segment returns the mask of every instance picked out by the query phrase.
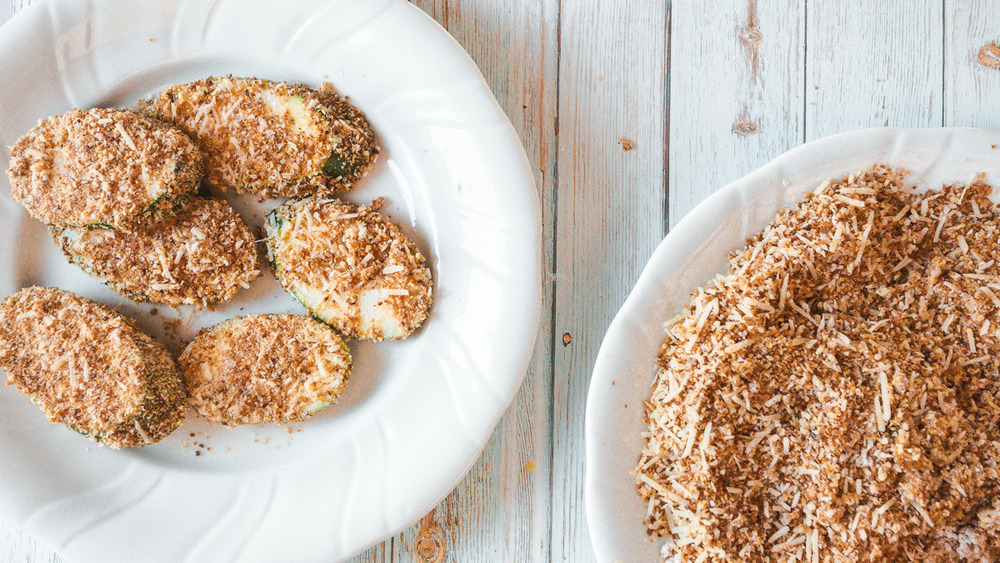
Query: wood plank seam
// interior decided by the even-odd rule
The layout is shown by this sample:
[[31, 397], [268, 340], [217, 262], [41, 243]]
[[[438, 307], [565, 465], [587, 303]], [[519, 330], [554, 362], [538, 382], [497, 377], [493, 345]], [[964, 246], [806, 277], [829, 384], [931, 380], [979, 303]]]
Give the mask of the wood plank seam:
[[[941, 121], [940, 126], [944, 127], [946, 122], [947, 110], [947, 102], [946, 81], [948, 61], [947, 44], [947, 18], [943, 16], [941, 24], [942, 28], [941, 37], [941, 56], [942, 60], [941, 77]], [[941, 0], [942, 15], [947, 14], [947, 0]]]
[[802, 123], [802, 137], [799, 143], [803, 144], [808, 141], [808, 103], [809, 95], [808, 88], [809, 80], [808, 76], [809, 46], [808, 24], [809, 0], [803, 0], [803, 20], [801, 26], [803, 35], [802, 38], [802, 111], [801, 115]]
[[663, 229], [661, 238], [666, 236], [672, 226], [670, 222], [670, 183], [669, 179], [670, 165], [669, 153], [670, 147], [671, 70], [672, 60], [671, 55], [672, 31], [672, 14], [673, 0], [668, 0], [666, 5], [664, 26], [665, 32], [664, 50], [663, 103], [664, 110], [662, 119], [663, 135], [662, 139], [663, 145], [662, 155], [663, 169], [662, 181], [664, 190], [663, 199]]
[[[559, 195], [560, 161], [559, 156], [562, 108], [561, 85], [563, 25], [562, 27], [563, 0], [559, 0], [556, 5], [557, 9], [555, 35], [555, 106], [553, 147], [556, 152], [552, 167], [552, 185], [551, 196], [552, 206], [551, 243], [552, 271], [546, 273], [546, 279], [552, 298], [552, 306], [550, 312], [550, 345], [548, 366], [549, 372], [549, 387], [554, 398], [548, 404], [546, 438], [549, 449], [548, 479], [550, 495], [555, 489], [555, 427], [556, 405], [554, 399], [557, 382], [555, 366], [557, 361], [558, 347], [557, 336], [559, 332], [557, 321], [558, 284], [556, 282], [556, 274], [559, 270], [558, 242], [559, 238]], [[555, 504], [550, 497], [548, 519], [547, 544], [551, 561], [555, 543], [553, 520]]]

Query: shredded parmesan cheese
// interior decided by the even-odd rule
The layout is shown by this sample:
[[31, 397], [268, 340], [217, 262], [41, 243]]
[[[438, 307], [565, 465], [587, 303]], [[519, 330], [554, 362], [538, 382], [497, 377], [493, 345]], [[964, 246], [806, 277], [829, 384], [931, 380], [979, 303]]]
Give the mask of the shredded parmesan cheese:
[[927, 192], [905, 188], [901, 173], [878, 167], [844, 179], [823, 182], [795, 208], [780, 211], [772, 223], [730, 259], [729, 272], [696, 291], [686, 312], [671, 321], [659, 358], [660, 372], [646, 407], [645, 446], [636, 469], [636, 485], [647, 507], [646, 525], [652, 537], [665, 537], [663, 559], [683, 561], [1000, 561], [1000, 474], [994, 464], [1000, 448], [1000, 271], [993, 259], [1000, 254], [1000, 214], [988, 197], [993, 190], [978, 177], [968, 183]]

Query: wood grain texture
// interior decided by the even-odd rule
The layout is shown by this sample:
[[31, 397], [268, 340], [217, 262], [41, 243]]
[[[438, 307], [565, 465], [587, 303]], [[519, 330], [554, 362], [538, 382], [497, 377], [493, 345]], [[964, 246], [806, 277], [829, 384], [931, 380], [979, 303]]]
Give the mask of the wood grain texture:
[[4, 522], [0, 520], [0, 563], [60, 563], [61, 561], [55, 553], [46, 546], [41, 545], [32, 538]]
[[[555, 333], [560, 337], [555, 347], [553, 395], [552, 540], [551, 561], [579, 562], [594, 559], [584, 512], [584, 407], [593, 363], [606, 329], [665, 230], [664, 156], [666, 89], [667, 1], [607, 1], [563, 2], [560, 18], [559, 120], [556, 233]], [[633, 149], [625, 151], [620, 139], [630, 139]], [[570, 333], [572, 342], [564, 346], [562, 334]]]
[[805, 33], [804, 22], [805, 4], [803, 0], [760, 2], [753, 0], [731, 0], [718, 3], [710, 10], [695, 2], [675, 2], [672, 9], [670, 48], [669, 222], [672, 226], [710, 193], [754, 170], [803, 140], [803, 109]]
[[829, 2], [808, 2], [806, 16], [807, 25], [806, 78], [806, 141], [849, 130], [882, 126], [915, 127], [933, 127], [942, 125], [943, 15], [942, 0], [871, 0], [853, 3]]
[[1000, 129], [1000, 68], [992, 68], [979, 62], [979, 53], [987, 44], [1000, 45], [1000, 7], [995, 0], [945, 0], [944, 29], [944, 126], [967, 126]]

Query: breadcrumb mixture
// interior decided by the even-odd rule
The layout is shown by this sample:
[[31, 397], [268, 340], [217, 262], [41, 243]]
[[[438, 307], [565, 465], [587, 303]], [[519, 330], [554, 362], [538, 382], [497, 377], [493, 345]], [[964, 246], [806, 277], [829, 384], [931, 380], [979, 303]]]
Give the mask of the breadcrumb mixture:
[[158, 441], [169, 434], [182, 422], [186, 408], [186, 393], [182, 377], [172, 357], [164, 346], [141, 331], [130, 321], [109, 307], [55, 288], [30, 287], [5, 298], [0, 305], [0, 365], [7, 373], [7, 381], [37, 404], [51, 421], [64, 424], [93, 440], [115, 448], [139, 446]]
[[795, 208], [780, 211], [772, 223], [730, 259], [729, 272], [696, 291], [687, 312], [672, 321], [658, 360], [660, 372], [645, 410], [650, 431], [636, 471], [638, 491], [649, 504], [646, 524], [652, 538], [665, 538], [664, 559], [683, 561], [1000, 561], [1000, 346], [1000, 215], [982, 178], [920, 194], [903, 186], [903, 173], [879, 166], [855, 176], [821, 185]]
[[236, 211], [221, 199], [193, 198], [188, 206], [172, 220], [161, 222], [146, 232], [129, 233], [99, 229], [69, 230], [51, 229], [54, 240], [71, 261], [92, 275], [105, 279], [114, 290], [129, 298], [140, 302], [149, 301], [171, 305], [190, 304], [204, 306], [229, 299], [259, 275], [255, 240], [250, 230]]
[[330, 327], [309, 317], [298, 315], [250, 315], [229, 320], [199, 334], [180, 355], [179, 362], [187, 383], [192, 406], [209, 420], [230, 426], [266, 422], [289, 422], [301, 419], [335, 402], [345, 387], [351, 370], [352, 360], [346, 344]]
[[140, 116], [133, 112], [114, 109], [92, 109], [87, 111], [77, 110], [42, 120], [13, 145], [8, 173], [11, 180], [12, 198], [22, 203], [31, 215], [47, 224], [68, 227], [96, 226], [127, 230], [142, 229], [179, 211], [198, 188], [204, 171], [201, 154], [192, 140], [179, 130], [162, 122]]
[[[365, 310], [366, 295], [379, 295], [372, 309], [390, 310], [393, 321], [403, 333], [395, 338], [403, 338], [422, 324], [432, 303], [432, 279], [424, 258], [415, 244], [404, 235], [397, 226], [367, 206], [358, 206], [338, 200], [329, 200], [313, 197], [287, 203], [274, 210], [268, 220], [268, 251], [281, 284], [301, 300], [306, 288], [320, 288], [321, 302], [303, 304], [346, 336], [379, 340], [386, 337], [380, 324], [369, 324], [371, 311]], [[335, 318], [320, 314], [319, 310], [336, 310]]]
[[266, 197], [282, 197], [326, 193], [348, 189], [372, 168], [379, 152], [375, 136], [363, 113], [338, 96], [327, 83], [318, 91], [299, 84], [227, 76], [209, 78], [174, 86], [161, 93], [148, 107], [154, 116], [175, 124], [197, 141], [206, 156], [208, 183], [216, 187]]

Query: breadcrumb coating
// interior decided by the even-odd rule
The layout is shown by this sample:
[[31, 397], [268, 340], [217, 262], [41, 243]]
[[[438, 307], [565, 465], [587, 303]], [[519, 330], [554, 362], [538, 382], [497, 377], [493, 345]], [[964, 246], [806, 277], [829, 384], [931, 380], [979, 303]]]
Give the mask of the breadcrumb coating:
[[638, 491], [649, 506], [646, 524], [652, 537], [665, 537], [664, 559], [683, 561], [1000, 561], [1000, 362], [1000, 215], [982, 178], [920, 194], [904, 187], [902, 173], [879, 166], [859, 174], [822, 184], [795, 208], [780, 211], [772, 223], [730, 259], [729, 272], [696, 291], [689, 309], [671, 322], [658, 361], [660, 372], [645, 410], [649, 432], [636, 472]]
[[426, 318], [432, 302], [432, 279], [424, 258], [414, 243], [403, 234], [398, 227], [367, 206], [358, 206], [335, 199], [323, 199], [315, 197], [289, 201], [273, 210], [266, 221], [268, 251], [279, 282], [316, 316], [346, 336], [376, 340], [404, 338], [421, 325]]
[[52, 422], [64, 424], [96, 442], [115, 448], [141, 446], [161, 440], [182, 423], [186, 407], [186, 391], [180, 371], [165, 346], [144, 333], [132, 322], [109, 307], [56, 288], [29, 287], [5, 298], [0, 305], [0, 365], [7, 373], [7, 381], [35, 402]]
[[24, 205], [30, 215], [50, 225], [69, 228], [80, 227], [98, 227], [131, 231], [143, 229], [177, 213], [198, 188], [204, 171], [201, 155], [193, 141], [179, 130], [160, 121], [141, 116], [134, 112], [114, 109], [92, 109], [86, 111], [76, 110], [41, 121], [13, 144], [8, 172], [11, 182], [12, 198]]
[[175, 124], [197, 141], [206, 156], [208, 183], [215, 187], [263, 197], [283, 197], [330, 193], [349, 189], [372, 168], [380, 151], [374, 133], [363, 114], [334, 92], [327, 83], [317, 91], [301, 84], [226, 76], [208, 78], [168, 88], [146, 107], [151, 115]]
[[94, 276], [102, 279], [117, 292], [137, 302], [148, 301], [173, 305], [190, 304], [204, 306], [229, 299], [259, 275], [256, 246], [253, 235], [237, 212], [222, 200], [196, 197], [173, 219], [159, 223], [148, 231], [131, 233], [101, 229], [50, 229], [55, 243], [62, 249], [70, 261]]
[[331, 328], [316, 320], [300, 315], [250, 315], [229, 320], [202, 332], [189, 344], [178, 359], [188, 386], [192, 406], [209, 420], [230, 426], [268, 422], [289, 422], [299, 420], [335, 402], [345, 387], [351, 370], [352, 360], [346, 344]]

